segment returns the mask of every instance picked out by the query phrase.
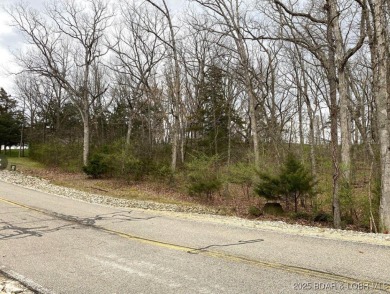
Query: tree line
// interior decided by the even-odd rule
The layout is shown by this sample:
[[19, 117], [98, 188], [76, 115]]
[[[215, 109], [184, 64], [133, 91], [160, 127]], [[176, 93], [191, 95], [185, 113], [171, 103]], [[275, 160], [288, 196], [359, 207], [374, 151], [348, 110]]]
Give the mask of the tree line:
[[23, 118], [21, 113], [17, 106], [17, 100], [12, 98], [3, 88], [0, 88], [0, 154], [4, 146], [4, 152], [6, 153], [8, 147], [20, 144], [21, 140], [21, 134], [22, 122]]
[[106, 153], [115, 152], [122, 170], [129, 161], [141, 171], [150, 162], [158, 164], [160, 170], [174, 174], [183, 167], [197, 154], [216, 156], [228, 166], [245, 160], [261, 170], [263, 154], [271, 154], [278, 164], [290, 148], [296, 148], [302, 159], [307, 158], [313, 178], [320, 178], [319, 152], [325, 148], [331, 164], [331, 202], [334, 226], [341, 227], [340, 196], [345, 189], [352, 189], [357, 163], [357, 150], [361, 150], [366, 164], [380, 184], [379, 226], [383, 232], [390, 229], [390, 124], [388, 107], [390, 89], [389, 2], [384, 0], [311, 0], [299, 2], [287, 0], [189, 0], [179, 9], [166, 0], [125, 1], [86, 0], [82, 1], [63, 0], [49, 2], [41, 12], [23, 4], [15, 4], [7, 8], [15, 26], [27, 43], [15, 56], [21, 69], [16, 79], [17, 95], [24, 106], [27, 119], [24, 124], [28, 130], [28, 141], [32, 148], [56, 142], [62, 146], [81, 145], [80, 163], [86, 167], [93, 154], [106, 148]]

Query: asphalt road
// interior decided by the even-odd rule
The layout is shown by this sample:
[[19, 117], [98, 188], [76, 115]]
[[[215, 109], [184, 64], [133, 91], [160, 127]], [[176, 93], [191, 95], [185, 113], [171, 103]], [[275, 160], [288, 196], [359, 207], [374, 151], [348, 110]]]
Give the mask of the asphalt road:
[[0, 181], [0, 271], [15, 278], [40, 293], [236, 293], [390, 293], [390, 247], [292, 235], [258, 229], [243, 228], [237, 225], [212, 222], [198, 218], [184, 217], [180, 214], [109, 207], [42, 193], [8, 184]]

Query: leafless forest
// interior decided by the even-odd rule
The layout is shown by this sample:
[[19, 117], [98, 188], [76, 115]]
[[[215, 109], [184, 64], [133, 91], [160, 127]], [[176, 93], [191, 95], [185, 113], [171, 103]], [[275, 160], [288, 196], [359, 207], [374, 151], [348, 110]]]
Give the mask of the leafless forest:
[[228, 193], [229, 185], [244, 185], [250, 198], [259, 173], [276, 174], [290, 152], [309, 173], [316, 184], [310, 196], [294, 194], [300, 211], [328, 211], [332, 216], [334, 227], [340, 228], [345, 219], [358, 219], [373, 231], [389, 232], [390, 226], [390, 133], [389, 107], [390, 81], [390, 3], [386, 0], [201, 0], [179, 1], [157, 0], [128, 1], [83, 0], [49, 1], [42, 10], [37, 11], [25, 4], [16, 4], [6, 8], [25, 43], [15, 54], [21, 70], [16, 76], [18, 102], [24, 113], [23, 140], [30, 145], [30, 156], [51, 165], [58, 165], [70, 169], [95, 164], [106, 176], [119, 177], [133, 176], [139, 179], [161, 178], [173, 182], [186, 178], [190, 183], [201, 182], [200, 187], [191, 191], [211, 197], [216, 193]]

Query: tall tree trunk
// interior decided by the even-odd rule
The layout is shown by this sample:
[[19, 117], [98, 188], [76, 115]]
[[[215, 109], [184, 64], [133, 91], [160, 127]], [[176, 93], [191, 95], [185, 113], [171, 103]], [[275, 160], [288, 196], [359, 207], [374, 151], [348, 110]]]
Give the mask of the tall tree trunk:
[[176, 171], [177, 161], [178, 147], [179, 129], [177, 121], [178, 121], [175, 117], [175, 120], [172, 126], [172, 142], [171, 161], [171, 168], [172, 172], [174, 172]]
[[127, 126], [126, 137], [125, 143], [126, 155], [129, 148], [131, 140], [132, 130], [133, 125], [132, 122], [133, 117], [132, 115], [132, 111], [129, 111], [128, 115], [129, 115], [127, 122]]
[[251, 90], [249, 96], [250, 102], [249, 110], [250, 114], [251, 128], [251, 132], [253, 143], [253, 149], [255, 160], [255, 166], [259, 168], [260, 161], [259, 146], [258, 131], [256, 115], [255, 108], [256, 102], [256, 98], [254, 94], [253, 94]]
[[249, 101], [249, 113], [251, 137], [252, 138], [254, 159], [256, 168], [260, 164], [259, 141], [258, 130], [258, 126], [255, 108], [256, 108], [256, 96], [253, 87], [249, 70], [250, 68], [250, 62], [245, 48], [245, 44], [239, 27], [236, 27], [237, 35], [233, 38], [235, 38], [236, 46], [240, 57], [242, 69], [244, 77], [244, 85], [246, 89], [248, 95]]
[[90, 150], [90, 132], [89, 115], [88, 110], [86, 110], [84, 111], [83, 120], [83, 165], [86, 166], [88, 165], [89, 154]]
[[298, 89], [298, 115], [299, 129], [300, 149], [302, 156], [304, 153], [304, 140], [303, 123], [303, 106], [302, 108], [303, 101], [302, 92], [300, 86]]
[[145, 0], [157, 9], [163, 14], [167, 21], [169, 30], [169, 40], [164, 40], [164, 42], [171, 51], [172, 56], [173, 60], [173, 82], [172, 101], [171, 112], [173, 116], [173, 121], [171, 131], [172, 148], [171, 151], [171, 171], [174, 173], [176, 170], [179, 145], [180, 131], [180, 117], [181, 95], [181, 78], [180, 76], [181, 72], [179, 60], [179, 55], [174, 27], [172, 19], [166, 0], [162, 0], [162, 5], [160, 6], [152, 0]]
[[350, 120], [348, 110], [348, 82], [346, 74], [344, 61], [345, 51], [341, 32], [337, 0], [329, 0], [329, 2], [331, 29], [333, 35], [335, 59], [334, 61], [338, 72], [338, 89], [340, 105], [340, 121], [341, 143], [341, 171], [344, 182], [348, 184], [350, 183], [351, 157], [351, 149], [350, 126]]
[[342, 72], [339, 68], [339, 88], [340, 110], [340, 120], [341, 142], [341, 170], [344, 182], [348, 185], [350, 184], [351, 176], [351, 148], [350, 121], [350, 117], [348, 109], [348, 94], [347, 87], [348, 87], [345, 70], [343, 68]]
[[[301, 73], [303, 77], [303, 83], [304, 81], [303, 90], [303, 95], [305, 99], [307, 109], [309, 118], [309, 130], [310, 158], [312, 174], [315, 179], [317, 179], [317, 167], [316, 160], [315, 147], [316, 143], [315, 134], [315, 115], [313, 110], [311, 104], [308, 91], [308, 82], [306, 78], [306, 74], [304, 70], [302, 69]], [[302, 62], [302, 66], [304, 66], [303, 64]]]
[[377, 84], [377, 103], [380, 149], [381, 173], [381, 187], [380, 210], [380, 230], [387, 233], [390, 229], [390, 160], [389, 111], [388, 107], [389, 99], [387, 89], [387, 68], [388, 56], [386, 40], [386, 24], [384, 12], [385, 6], [385, 0], [377, 0], [374, 4], [374, 11], [375, 19], [374, 24], [376, 33], [377, 47], [377, 62], [378, 79], [376, 80]]
[[331, 129], [331, 148], [333, 168], [333, 204], [332, 202], [333, 210], [333, 222], [335, 228], [341, 228], [341, 217], [339, 193], [339, 163], [338, 140], [338, 116], [337, 93], [337, 84], [336, 61], [335, 47], [334, 44], [333, 28], [332, 28], [335, 17], [333, 9], [331, 9], [330, 0], [327, 0], [327, 5], [328, 9], [327, 13], [328, 25], [327, 31], [328, 47], [329, 52], [328, 57], [327, 76], [329, 85], [330, 105]]

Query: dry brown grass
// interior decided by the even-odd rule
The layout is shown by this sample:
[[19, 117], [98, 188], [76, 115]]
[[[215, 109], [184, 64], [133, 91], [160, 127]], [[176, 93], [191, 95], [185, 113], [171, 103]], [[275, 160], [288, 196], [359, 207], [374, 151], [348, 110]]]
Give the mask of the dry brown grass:
[[155, 201], [161, 203], [175, 204], [189, 206], [196, 204], [205, 206], [215, 208], [222, 214], [235, 215], [243, 217], [248, 217], [248, 208], [251, 206], [261, 206], [263, 202], [260, 198], [253, 195], [246, 196], [243, 189], [237, 185], [230, 184], [219, 193], [213, 195], [212, 199], [206, 199], [201, 197], [191, 196], [187, 193], [184, 185], [179, 180], [174, 184], [162, 181], [155, 181], [151, 180], [136, 182], [128, 182], [122, 179], [107, 178], [97, 179], [91, 179], [83, 173], [72, 173], [66, 172], [58, 168], [46, 168], [27, 158], [22, 158], [18, 160], [18, 169], [25, 174], [49, 180], [53, 184], [81, 190], [86, 192], [127, 199], [133, 199]]
[[[17, 160], [17, 168], [25, 174], [49, 180], [52, 183], [58, 185], [76, 189], [87, 192], [120, 198], [144, 200], [153, 201], [161, 203], [176, 204], [186, 206], [197, 205], [201, 205], [218, 210], [220, 214], [231, 215], [248, 218], [254, 218], [248, 212], [249, 207], [254, 206], [261, 208], [264, 204], [265, 200], [255, 196], [251, 188], [249, 195], [243, 188], [238, 185], [230, 184], [223, 188], [210, 199], [199, 197], [189, 196], [186, 192], [185, 185], [178, 180], [175, 185], [162, 181], [155, 181], [151, 180], [139, 182], [128, 182], [122, 179], [107, 178], [99, 179], [91, 179], [83, 173], [69, 173], [57, 168], [46, 168], [41, 165], [34, 162], [27, 158], [22, 158]], [[293, 219], [288, 213], [284, 216], [263, 215], [255, 219], [262, 220], [276, 220], [307, 225], [326, 227], [331, 227], [332, 223], [314, 223], [310, 220], [298, 219]], [[357, 230], [360, 228], [354, 227], [348, 228]]]

